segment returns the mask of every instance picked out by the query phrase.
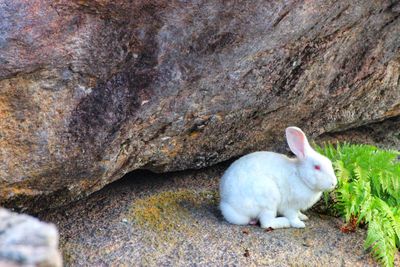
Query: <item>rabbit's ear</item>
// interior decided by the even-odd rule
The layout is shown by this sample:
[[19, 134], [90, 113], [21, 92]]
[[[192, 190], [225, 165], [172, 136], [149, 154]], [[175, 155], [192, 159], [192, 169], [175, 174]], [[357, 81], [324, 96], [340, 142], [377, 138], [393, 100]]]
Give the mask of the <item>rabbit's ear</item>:
[[307, 151], [309, 147], [308, 141], [305, 135], [301, 129], [297, 127], [290, 127], [286, 128], [286, 136], [288, 144], [291, 150], [299, 159], [303, 159], [306, 157]]

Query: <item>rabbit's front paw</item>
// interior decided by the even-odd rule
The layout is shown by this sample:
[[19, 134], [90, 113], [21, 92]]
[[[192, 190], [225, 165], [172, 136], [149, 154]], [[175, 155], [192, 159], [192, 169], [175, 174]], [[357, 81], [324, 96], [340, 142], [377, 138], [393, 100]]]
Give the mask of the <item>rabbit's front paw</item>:
[[305, 228], [305, 223], [301, 221], [301, 220], [297, 218], [298, 219], [290, 220], [290, 223], [291, 227], [298, 228]]

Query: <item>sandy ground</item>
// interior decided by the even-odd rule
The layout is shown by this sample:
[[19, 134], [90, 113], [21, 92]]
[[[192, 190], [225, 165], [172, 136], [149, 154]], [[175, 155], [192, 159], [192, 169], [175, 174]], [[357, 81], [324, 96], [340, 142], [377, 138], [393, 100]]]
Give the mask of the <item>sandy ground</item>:
[[286, 229], [266, 231], [257, 226], [240, 226], [232, 225], [224, 221], [218, 209], [218, 188], [219, 178], [227, 165], [221, 165], [203, 170], [163, 174], [154, 174], [147, 172], [138, 172], [132, 173], [87, 198], [66, 207], [40, 214], [41, 219], [53, 222], [58, 226], [61, 234], [61, 246], [66, 266], [289, 266], [370, 266], [377, 265], [363, 248], [364, 230], [358, 230], [354, 233], [344, 234], [339, 229], [342, 224], [341, 220], [312, 212], [307, 212], [310, 218], [305, 229]]

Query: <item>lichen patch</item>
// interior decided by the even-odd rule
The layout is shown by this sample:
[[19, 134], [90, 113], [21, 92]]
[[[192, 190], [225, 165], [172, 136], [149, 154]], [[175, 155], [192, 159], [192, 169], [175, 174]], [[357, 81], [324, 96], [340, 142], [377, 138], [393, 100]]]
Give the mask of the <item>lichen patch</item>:
[[217, 205], [218, 201], [218, 193], [215, 191], [205, 191], [197, 192], [193, 190], [185, 189], [174, 191], [166, 191], [140, 199], [134, 202], [130, 214], [131, 215], [130, 219], [136, 224], [164, 234], [171, 233], [176, 231], [188, 233], [195, 227], [196, 220], [194, 216], [194, 210], [207, 206]]

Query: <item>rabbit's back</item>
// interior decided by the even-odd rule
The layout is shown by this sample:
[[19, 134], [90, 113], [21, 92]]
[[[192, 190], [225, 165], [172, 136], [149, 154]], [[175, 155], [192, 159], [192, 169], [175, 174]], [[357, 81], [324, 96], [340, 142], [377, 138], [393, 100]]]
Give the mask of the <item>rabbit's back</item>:
[[221, 187], [225, 187], [225, 184], [231, 184], [236, 188], [241, 188], [241, 184], [244, 188], [248, 184], [252, 184], [256, 183], [258, 185], [262, 184], [265, 179], [274, 179], [274, 177], [284, 177], [287, 172], [293, 168], [293, 160], [284, 155], [272, 152], [261, 151], [257, 152], [251, 153], [240, 158], [231, 164], [231, 165], [225, 172], [221, 180]]

